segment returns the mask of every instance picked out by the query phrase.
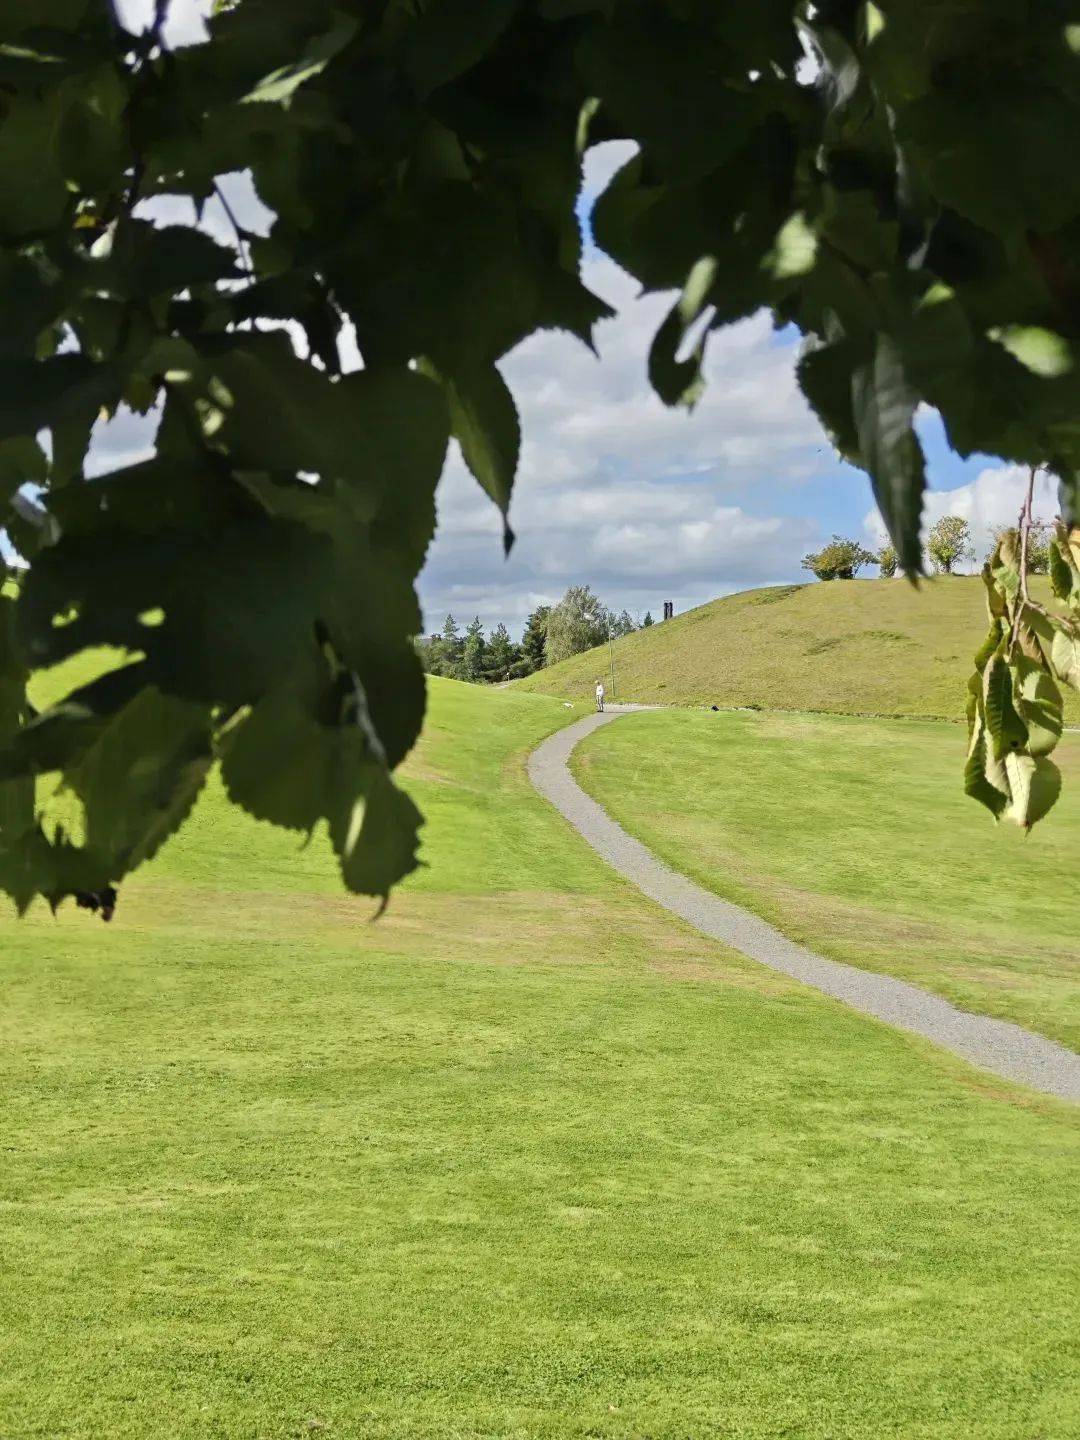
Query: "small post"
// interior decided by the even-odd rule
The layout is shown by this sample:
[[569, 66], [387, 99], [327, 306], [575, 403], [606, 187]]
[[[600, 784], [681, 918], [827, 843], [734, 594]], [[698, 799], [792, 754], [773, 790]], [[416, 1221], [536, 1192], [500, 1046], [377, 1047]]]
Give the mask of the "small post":
[[673, 618], [674, 612], [673, 601], [665, 601], [663, 604], [663, 618], [665, 621]]
[[616, 697], [615, 674], [613, 652], [613, 639], [609, 631], [608, 641], [609, 647], [609, 664], [611, 684], [611, 696], [613, 703]]

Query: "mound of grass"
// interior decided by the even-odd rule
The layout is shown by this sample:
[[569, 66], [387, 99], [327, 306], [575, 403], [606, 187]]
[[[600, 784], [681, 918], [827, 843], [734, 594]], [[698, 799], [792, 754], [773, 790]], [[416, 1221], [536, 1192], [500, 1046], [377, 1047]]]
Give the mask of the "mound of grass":
[[336, 1436], [383, 1440], [621, 1440], [702, 1436], [938, 1440], [1072, 1436], [1080, 1423], [1077, 1368], [1080, 1121], [1075, 1112], [1001, 1084], [723, 951], [662, 914], [617, 880], [527, 785], [523, 753], [568, 716], [559, 702], [442, 682], [408, 781], [427, 810], [426, 871], [396, 897], [383, 921], [340, 893], [326, 849], [243, 820], [211, 787], [190, 828], [125, 888], [111, 928], [71, 909], [0, 922], [0, 1154], [0, 1435], [102, 1440]]
[[965, 1008], [1020, 1022], [1080, 1050], [1080, 899], [1075, 886], [1076, 856], [1080, 848], [1080, 737], [1066, 734], [1055, 757], [1066, 775], [1063, 799], [1029, 837], [1009, 825], [996, 827], [985, 812], [962, 794], [958, 779], [962, 738], [951, 725], [842, 717], [658, 712], [627, 717], [589, 737], [574, 754], [579, 780], [621, 823], [675, 867], [715, 892], [755, 910], [819, 953], [933, 988]]
[[[939, 577], [914, 588], [904, 580], [860, 580], [759, 589], [723, 598], [614, 642], [615, 700], [682, 706], [712, 705], [836, 713], [963, 718], [971, 659], [986, 633], [985, 588], [978, 577]], [[589, 700], [598, 675], [611, 690], [608, 648], [603, 647], [572, 658], [514, 684], [523, 690]], [[1071, 692], [1066, 704], [1074, 724], [1080, 722], [1080, 701]], [[1046, 602], [1050, 597], [1046, 580], [1036, 579], [1035, 594]]]

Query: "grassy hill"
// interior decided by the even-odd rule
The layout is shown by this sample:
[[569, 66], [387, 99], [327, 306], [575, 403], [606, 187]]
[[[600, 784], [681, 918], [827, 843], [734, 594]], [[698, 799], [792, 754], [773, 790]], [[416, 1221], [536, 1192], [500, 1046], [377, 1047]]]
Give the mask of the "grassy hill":
[[1028, 837], [1011, 825], [995, 826], [985, 811], [961, 793], [960, 771], [965, 734], [946, 722], [777, 713], [720, 713], [661, 710], [630, 716], [589, 736], [575, 751], [573, 763], [580, 783], [625, 827], [674, 868], [727, 899], [751, 908], [800, 943], [843, 962], [889, 974], [937, 991], [964, 1009], [1018, 1022], [1080, 1050], [1080, 902], [1073, 879], [1080, 845], [1080, 735], [1067, 735], [1055, 754], [1066, 784], [1058, 808]]
[[691, 1436], [1017, 1440], [1080, 1434], [1075, 1354], [1079, 1299], [1069, 1266], [1080, 1245], [1077, 1114], [1006, 1085], [734, 955], [660, 911], [617, 878], [528, 786], [524, 754], [572, 714], [556, 700], [440, 681], [405, 781], [427, 813], [422, 870], [372, 925], [372, 905], [343, 896], [323, 837], [309, 845], [238, 814], [212, 782], [186, 830], [125, 885], [110, 927], [67, 905], [54, 920], [40, 904], [20, 923], [0, 905], [0, 1436], [91, 1440], [277, 1440], [314, 1435], [372, 1440], [682, 1440]]
[[[972, 656], [986, 633], [985, 591], [979, 577], [943, 577], [924, 582], [917, 590], [903, 580], [862, 580], [757, 589], [717, 600], [614, 643], [615, 699], [680, 706], [707, 704], [893, 716], [962, 717]], [[603, 646], [514, 683], [524, 690], [589, 700], [598, 675], [611, 690], [608, 650]], [[1080, 705], [1073, 696], [1068, 702], [1073, 721], [1080, 720]], [[1049, 600], [1047, 583], [1036, 581], [1037, 598]]]

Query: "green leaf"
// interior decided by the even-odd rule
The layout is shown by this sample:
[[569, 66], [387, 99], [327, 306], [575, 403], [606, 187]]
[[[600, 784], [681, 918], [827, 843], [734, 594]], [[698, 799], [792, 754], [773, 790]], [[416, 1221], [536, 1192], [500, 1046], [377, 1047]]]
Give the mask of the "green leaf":
[[406, 53], [407, 70], [418, 95], [422, 98], [456, 78], [477, 64], [511, 22], [519, 7], [519, 0], [436, 0], [424, 9], [409, 38]]
[[707, 338], [707, 331], [702, 334], [689, 354], [680, 360], [678, 354], [688, 333], [706, 310], [717, 275], [717, 264], [712, 256], [704, 256], [694, 265], [679, 298], [654, 337], [649, 356], [649, 376], [652, 387], [667, 405], [682, 404], [690, 408], [699, 397], [703, 388], [702, 364]]
[[6, 103], [6, 113], [0, 126], [0, 242], [23, 242], [48, 232], [59, 225], [71, 200], [58, 157], [59, 133], [65, 110], [64, 100], [57, 89], [36, 93], [27, 85], [22, 93]]
[[1035, 758], [1050, 754], [1060, 740], [1064, 721], [1062, 695], [1044, 665], [1024, 655], [1017, 655], [1012, 664], [1016, 709], [1027, 733], [1027, 750]]
[[334, 11], [334, 20], [330, 29], [311, 38], [296, 59], [268, 74], [243, 97], [243, 103], [288, 105], [300, 87], [323, 71], [332, 59], [339, 55], [356, 35], [358, 26], [354, 18], [339, 11]]
[[448, 434], [448, 418], [438, 391], [430, 381], [401, 367], [380, 367], [335, 381], [296, 356], [284, 334], [235, 339], [221, 352], [208, 357], [207, 366], [213, 377], [207, 393], [208, 437], [215, 447], [227, 448], [241, 468], [313, 473], [349, 482], [352, 499], [368, 517], [374, 515], [381, 497], [403, 486], [410, 497], [433, 491], [442, 466]]
[[458, 442], [466, 464], [481, 486], [498, 507], [503, 518], [505, 547], [508, 553], [514, 539], [507, 518], [520, 452], [520, 422], [512, 394], [496, 366], [457, 364], [444, 373], [432, 366], [433, 375], [442, 381], [448, 398], [451, 430]]
[[0, 440], [15, 436], [32, 436], [41, 430], [63, 422], [70, 416], [84, 414], [88, 405], [104, 406], [117, 396], [117, 376], [109, 366], [95, 365], [81, 355], [65, 354], [38, 362], [14, 360], [0, 363]]
[[923, 453], [912, 424], [919, 397], [907, 381], [902, 356], [894, 339], [886, 333], [878, 333], [873, 363], [857, 369], [852, 380], [853, 409], [862, 461], [870, 474], [876, 499], [904, 570], [912, 576], [922, 571], [920, 530], [925, 479]]
[[14, 436], [0, 442], [0, 515], [6, 500], [25, 484], [41, 485], [45, 482], [48, 471], [48, 462], [37, 440], [28, 436]]
[[1059, 600], [1068, 601], [1072, 596], [1076, 579], [1073, 569], [1066, 559], [1062, 545], [1055, 539], [1051, 541], [1049, 552], [1049, 573], [1052, 592]]
[[352, 892], [386, 898], [392, 888], [417, 867], [418, 833], [424, 819], [411, 799], [395, 785], [386, 771], [361, 757], [354, 748], [340, 756], [337, 772], [338, 801], [330, 825], [332, 843], [339, 858], [344, 882]]
[[861, 454], [859, 436], [854, 413], [852, 379], [862, 356], [861, 347], [851, 340], [839, 340], [827, 345], [808, 347], [799, 360], [796, 373], [800, 387], [840, 455], [858, 463]]
[[1011, 792], [1011, 800], [1004, 814], [1008, 819], [1028, 830], [1047, 814], [1059, 798], [1061, 789], [1061, 774], [1057, 766], [1047, 758], [1034, 758], [1026, 754], [1007, 754], [1004, 761]]
[[1080, 690], [1080, 627], [1074, 622], [1055, 620], [1055, 630], [1051, 651], [1051, 662], [1055, 672], [1061, 681], [1076, 690]]
[[981, 719], [970, 746], [964, 772], [964, 789], [966, 794], [988, 808], [996, 818], [1002, 814], [1009, 802], [1007, 786], [1004, 790], [988, 778], [988, 769], [993, 766], [986, 743], [985, 730], [981, 728]]
[[991, 657], [986, 667], [983, 678], [985, 715], [987, 728], [992, 744], [993, 757], [997, 760], [1026, 746], [1028, 738], [1026, 726], [1015, 706], [1013, 688], [1014, 676], [1002, 648]]
[[276, 692], [262, 699], [226, 740], [221, 775], [230, 798], [257, 819], [309, 834], [327, 810], [336, 734], [331, 727], [319, 724], [303, 705], [299, 697], [288, 692]]

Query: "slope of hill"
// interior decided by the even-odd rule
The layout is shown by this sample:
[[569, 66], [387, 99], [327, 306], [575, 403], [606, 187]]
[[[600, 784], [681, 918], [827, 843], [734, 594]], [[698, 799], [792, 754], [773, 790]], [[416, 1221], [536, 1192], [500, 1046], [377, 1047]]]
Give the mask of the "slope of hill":
[[[594, 649], [514, 683], [521, 688], [576, 699], [590, 699], [598, 676], [612, 693], [611, 659], [614, 663], [614, 698], [619, 701], [692, 706], [701, 704], [895, 716], [962, 717], [972, 658], [986, 631], [985, 591], [979, 577], [940, 577], [914, 587], [902, 580], [861, 580], [764, 588], [726, 597], [619, 640], [613, 646]], [[1080, 720], [1080, 705], [1070, 696], [1066, 702], [1072, 721]], [[1049, 600], [1047, 582], [1036, 580], [1036, 598]]]

